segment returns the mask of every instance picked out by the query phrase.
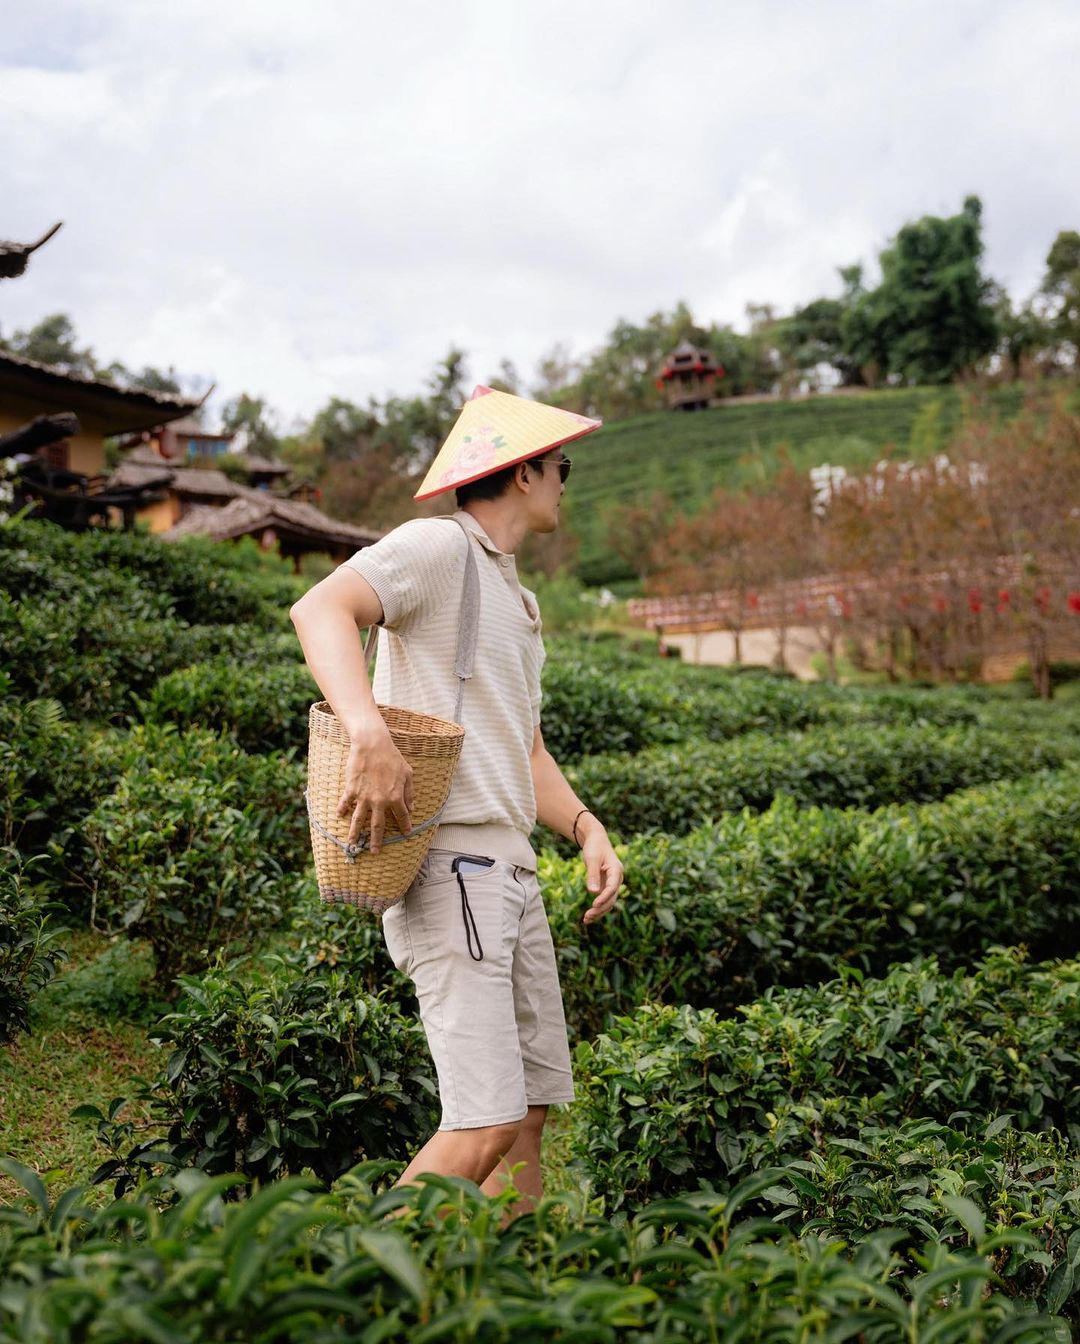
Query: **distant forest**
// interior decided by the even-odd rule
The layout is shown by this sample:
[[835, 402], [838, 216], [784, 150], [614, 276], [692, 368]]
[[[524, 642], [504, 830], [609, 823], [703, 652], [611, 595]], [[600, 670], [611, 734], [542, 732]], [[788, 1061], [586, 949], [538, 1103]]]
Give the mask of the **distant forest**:
[[[655, 379], [664, 356], [683, 339], [709, 351], [725, 370], [715, 389], [718, 397], [804, 392], [835, 386], [868, 388], [945, 384], [972, 377], [1002, 380], [1080, 372], [1080, 232], [1060, 231], [1049, 248], [1043, 277], [1034, 295], [1018, 301], [983, 271], [982, 206], [978, 196], [968, 196], [958, 214], [947, 217], [924, 216], [903, 226], [878, 257], [879, 281], [869, 284], [862, 263], [839, 267], [840, 297], [821, 297], [785, 315], [768, 304], [748, 305], [745, 334], [727, 325], [700, 325], [685, 301], [636, 323], [620, 318], [598, 349], [581, 358], [558, 344], [541, 360], [532, 380], [523, 379], [509, 359], [483, 380], [495, 387], [544, 400], [611, 421], [656, 411], [664, 404]], [[471, 387], [466, 352], [452, 348], [436, 365], [421, 393], [358, 404], [333, 396], [298, 433], [280, 434], [278, 415], [265, 399], [242, 393], [226, 403], [221, 414], [225, 429], [247, 428], [251, 448], [283, 458], [304, 474], [324, 484], [338, 514], [382, 526], [396, 522]], [[0, 336], [0, 347], [71, 372], [103, 378], [122, 385], [181, 392], [177, 371], [99, 364], [91, 349], [81, 348], [70, 317], [55, 313], [28, 330]]]

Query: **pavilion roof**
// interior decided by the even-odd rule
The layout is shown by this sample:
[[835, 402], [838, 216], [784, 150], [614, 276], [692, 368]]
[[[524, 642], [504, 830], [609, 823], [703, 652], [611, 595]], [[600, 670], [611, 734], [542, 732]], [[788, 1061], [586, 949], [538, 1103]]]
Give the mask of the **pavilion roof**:
[[278, 534], [297, 539], [359, 547], [377, 541], [382, 534], [328, 516], [312, 504], [285, 498], [245, 487], [243, 495], [223, 506], [195, 505], [171, 528], [159, 535], [166, 541], [189, 535], [201, 535], [216, 540], [233, 540], [272, 527]]
[[120, 464], [108, 479], [107, 487], [146, 485], [151, 482], [163, 481], [181, 497], [197, 495], [225, 499], [232, 499], [247, 493], [254, 494], [262, 493], [232, 480], [221, 470], [185, 467], [158, 457], [151, 448], [148, 453], [143, 453], [137, 461], [132, 460], [134, 454]]
[[198, 407], [199, 401], [142, 388], [121, 388], [100, 379], [60, 371], [56, 368], [0, 349], [0, 399], [5, 394], [39, 398], [44, 410], [72, 411], [85, 423], [87, 418], [98, 423], [105, 434], [116, 434], [153, 427], [189, 414]]

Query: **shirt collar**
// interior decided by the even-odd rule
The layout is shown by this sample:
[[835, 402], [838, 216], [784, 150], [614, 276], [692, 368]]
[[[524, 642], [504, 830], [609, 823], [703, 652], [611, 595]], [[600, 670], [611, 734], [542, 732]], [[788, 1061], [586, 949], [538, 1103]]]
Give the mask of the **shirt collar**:
[[478, 540], [485, 550], [497, 556], [503, 556], [508, 554], [497, 547], [484, 531], [475, 517], [466, 510], [459, 509], [451, 516], [457, 521], [472, 535]]

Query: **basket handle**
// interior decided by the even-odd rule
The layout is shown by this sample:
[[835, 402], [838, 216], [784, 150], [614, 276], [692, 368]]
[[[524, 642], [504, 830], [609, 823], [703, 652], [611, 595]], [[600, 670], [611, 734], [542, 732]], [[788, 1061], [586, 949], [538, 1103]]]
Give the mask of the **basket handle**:
[[[319, 822], [313, 811], [309, 789], [304, 789], [304, 798], [310, 825], [326, 839], [330, 841], [342, 851], [348, 863], [354, 863], [359, 856], [370, 848], [370, 833], [360, 836], [356, 842], [349, 843], [336, 837]], [[445, 802], [428, 820], [413, 827], [409, 832], [390, 836], [384, 836], [383, 847], [413, 839], [427, 830], [438, 825], [446, 806]]]
[[[454, 672], [458, 680], [458, 690], [452, 721], [460, 723], [465, 681], [472, 678], [478, 634], [480, 599], [479, 577], [472, 543], [467, 528], [455, 517], [450, 517], [461, 529], [465, 537], [466, 555]], [[365, 666], [370, 668], [376, 656], [379, 625], [371, 625], [364, 644]]]

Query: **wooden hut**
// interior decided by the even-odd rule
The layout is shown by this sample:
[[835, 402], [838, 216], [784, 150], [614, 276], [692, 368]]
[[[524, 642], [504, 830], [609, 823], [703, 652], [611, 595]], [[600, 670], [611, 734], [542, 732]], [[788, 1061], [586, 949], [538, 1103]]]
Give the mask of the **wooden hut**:
[[668, 408], [675, 410], [694, 410], [708, 408], [714, 398], [716, 381], [723, 376], [724, 371], [709, 351], [697, 347], [688, 341], [683, 341], [667, 356], [657, 379], [657, 387], [664, 392]]
[[78, 419], [79, 431], [39, 450], [54, 467], [85, 476], [90, 481], [103, 476], [105, 469], [104, 438], [143, 430], [189, 415], [197, 408], [199, 402], [149, 390], [119, 388], [103, 380], [71, 374], [0, 349], [0, 434], [11, 432], [40, 417], [72, 412]]
[[237, 485], [239, 494], [223, 506], [200, 504], [191, 505], [175, 525], [161, 534], [163, 540], [173, 540], [184, 536], [199, 535], [222, 541], [236, 540], [245, 536], [255, 537], [262, 549], [276, 548], [281, 556], [291, 559], [298, 573], [303, 555], [313, 551], [327, 554], [340, 564], [357, 550], [378, 540], [382, 534], [328, 516], [311, 503], [288, 499], [262, 490]]

